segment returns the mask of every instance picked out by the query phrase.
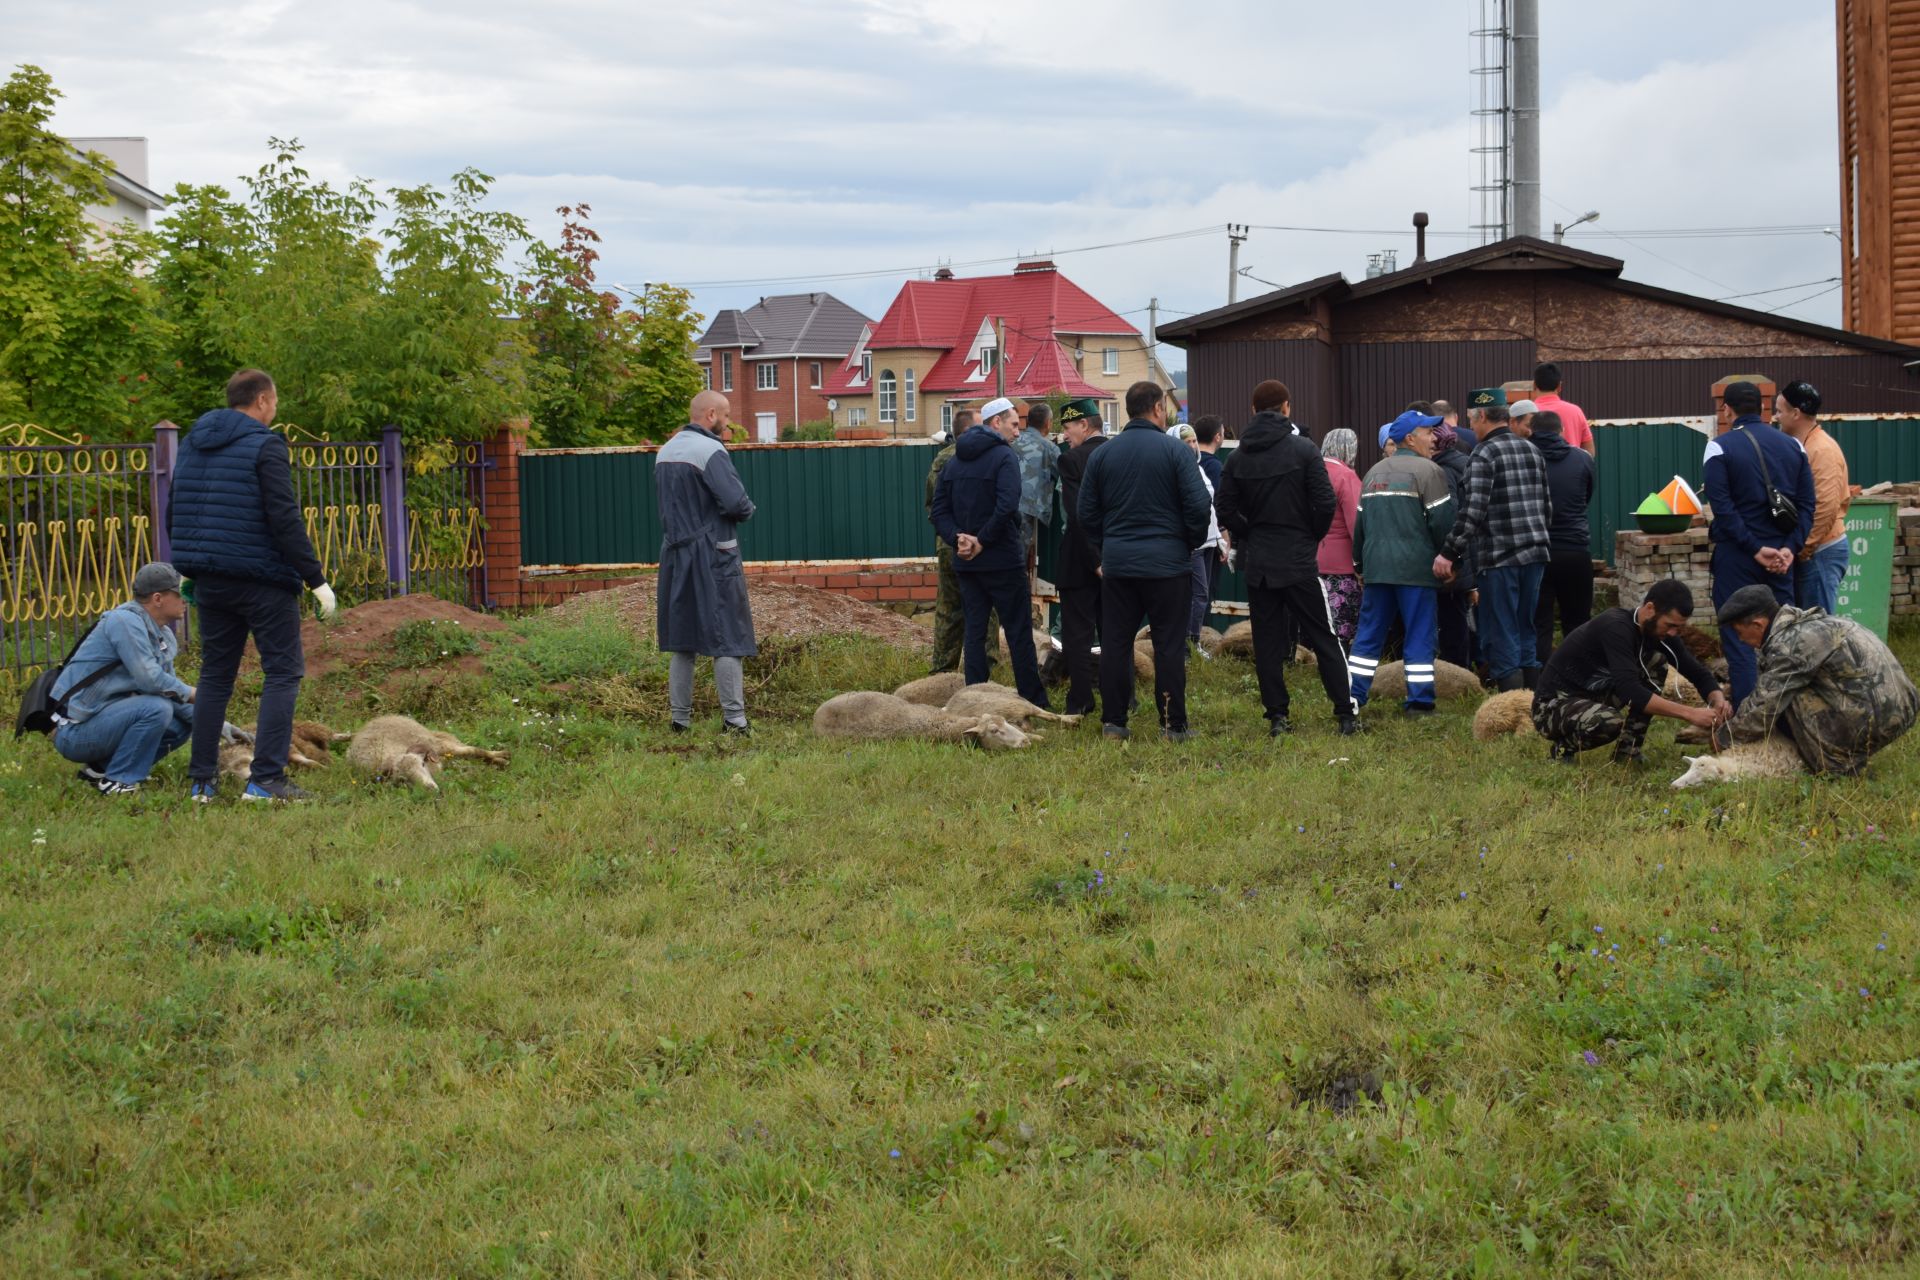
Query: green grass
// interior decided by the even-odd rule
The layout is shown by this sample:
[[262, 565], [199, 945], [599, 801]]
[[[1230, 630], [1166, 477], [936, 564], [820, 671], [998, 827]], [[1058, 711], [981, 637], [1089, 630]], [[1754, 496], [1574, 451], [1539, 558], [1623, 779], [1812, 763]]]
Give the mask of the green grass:
[[[452, 766], [439, 798], [369, 786], [339, 767], [301, 777], [323, 800], [301, 809], [190, 808], [178, 756], [135, 804], [85, 794], [40, 741], [0, 749], [0, 1273], [9, 1276], [1734, 1276], [1914, 1273], [1920, 1228], [1920, 918], [1913, 913], [1920, 747], [1903, 740], [1862, 781], [1769, 783], [1672, 793], [1679, 754], [1657, 727], [1647, 772], [1551, 768], [1538, 741], [1471, 742], [1465, 711], [1338, 740], [1309, 671], [1296, 681], [1296, 737], [1266, 742], [1246, 664], [1196, 664], [1195, 743], [1108, 745], [1085, 725], [1019, 754], [813, 740], [804, 714], [824, 693], [916, 675], [914, 658], [853, 639], [783, 647], [748, 669], [756, 738], [723, 741], [709, 700], [689, 738], [664, 733], [664, 661], [601, 615], [564, 626], [536, 618], [488, 655], [489, 671], [417, 694], [468, 741], [515, 751], [510, 770]], [[345, 726], [367, 713], [348, 681], [313, 688], [302, 712]]]

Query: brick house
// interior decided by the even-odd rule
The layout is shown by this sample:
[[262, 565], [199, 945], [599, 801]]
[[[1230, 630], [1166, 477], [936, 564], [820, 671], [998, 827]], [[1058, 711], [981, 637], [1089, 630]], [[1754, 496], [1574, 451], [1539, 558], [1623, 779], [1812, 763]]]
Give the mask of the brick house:
[[704, 370], [707, 385], [729, 396], [734, 422], [750, 427], [756, 442], [777, 441], [781, 428], [828, 418], [826, 380], [844, 364], [871, 320], [828, 293], [817, 293], [763, 297], [753, 308], [720, 310], [697, 344], [695, 360]]
[[[837, 406], [831, 415], [836, 426], [877, 428], [893, 436], [922, 437], [950, 428], [956, 407], [976, 407], [1000, 394], [995, 362], [1003, 363], [1004, 394], [1028, 403], [1057, 393], [1098, 399], [1109, 426], [1120, 424], [1119, 403], [1128, 384], [1151, 377], [1165, 385], [1169, 381], [1138, 329], [1065, 277], [1049, 260], [1022, 263], [1009, 275], [961, 278], [942, 268], [932, 280], [908, 281], [880, 320], [863, 331], [847, 359], [829, 373], [826, 390]], [[996, 347], [996, 326], [1004, 347]]]

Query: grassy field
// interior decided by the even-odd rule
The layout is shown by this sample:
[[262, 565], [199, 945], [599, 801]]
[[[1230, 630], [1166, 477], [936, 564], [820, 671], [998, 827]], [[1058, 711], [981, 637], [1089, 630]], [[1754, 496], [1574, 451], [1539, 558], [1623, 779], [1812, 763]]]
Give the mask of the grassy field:
[[[1550, 768], [1537, 740], [1474, 744], [1464, 710], [1342, 741], [1304, 670], [1291, 741], [1266, 741], [1247, 664], [1197, 666], [1194, 744], [1107, 744], [1085, 725], [1021, 754], [815, 741], [804, 715], [824, 693], [918, 675], [916, 658], [854, 639], [783, 648], [749, 670], [758, 730], [750, 745], [720, 740], [710, 702], [689, 738], [664, 733], [662, 661], [606, 619], [521, 623], [524, 643], [492, 654], [490, 676], [390, 684], [384, 702], [516, 753], [511, 769], [450, 768], [439, 798], [369, 786], [337, 768], [302, 776], [323, 802], [289, 810], [188, 806], [180, 756], [134, 804], [86, 794], [40, 741], [0, 749], [0, 1276], [1628, 1276], [1910, 1275], [1920, 1266], [1919, 744], [1903, 740], [1861, 781], [1768, 783], [1676, 794], [1671, 727], [1656, 727], [1648, 771]], [[308, 712], [350, 726], [350, 679], [314, 687]], [[417, 635], [395, 658], [440, 659]]]

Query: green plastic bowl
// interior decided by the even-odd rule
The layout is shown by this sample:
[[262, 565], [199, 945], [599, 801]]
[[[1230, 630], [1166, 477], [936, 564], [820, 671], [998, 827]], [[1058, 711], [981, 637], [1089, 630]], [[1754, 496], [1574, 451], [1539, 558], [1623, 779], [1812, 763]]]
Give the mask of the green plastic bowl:
[[1692, 516], [1683, 514], [1653, 514], [1635, 513], [1634, 517], [1641, 531], [1650, 534], [1674, 534], [1686, 531], [1691, 526]]

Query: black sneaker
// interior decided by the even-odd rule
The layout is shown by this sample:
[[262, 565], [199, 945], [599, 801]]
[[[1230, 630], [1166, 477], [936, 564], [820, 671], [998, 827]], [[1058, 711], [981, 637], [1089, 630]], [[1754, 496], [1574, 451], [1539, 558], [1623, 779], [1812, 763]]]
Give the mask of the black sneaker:
[[1565, 765], [1576, 765], [1578, 761], [1578, 751], [1574, 748], [1557, 744], [1550, 746], [1550, 760], [1554, 763]]
[[1616, 764], [1637, 767], [1643, 766], [1647, 763], [1642, 752], [1638, 750], [1626, 751], [1615, 750], [1611, 760]]
[[1190, 729], [1178, 729], [1162, 728], [1162, 740], [1172, 743], [1184, 743], [1190, 741], [1194, 735]]
[[96, 787], [106, 779], [103, 769], [95, 765], [85, 765], [76, 772], [76, 777], [80, 780]]
[[1358, 718], [1353, 716], [1338, 717], [1337, 724], [1337, 731], [1340, 736], [1356, 736], [1364, 732], [1363, 726]]
[[1269, 722], [1271, 738], [1293, 733], [1293, 726], [1288, 716], [1283, 715], [1272, 717]]
[[100, 795], [110, 797], [132, 795], [140, 791], [140, 783], [118, 782], [103, 776], [92, 784]]
[[1116, 740], [1126, 740], [1131, 738], [1130, 729], [1124, 726], [1107, 723], [1102, 726], [1103, 737]]
[[737, 724], [722, 721], [721, 734], [748, 738], [752, 737], [751, 723], [743, 723]]
[[687, 732], [691, 729], [689, 724], [670, 720], [670, 732], [677, 734], [682, 734]]
[[241, 794], [241, 799], [245, 801], [273, 801], [290, 803], [306, 801], [314, 798], [314, 794], [284, 779], [273, 783], [250, 782]]
[[1407, 706], [1402, 709], [1402, 716], [1407, 719], [1421, 719], [1430, 717], [1436, 714], [1436, 709], [1432, 704]]

